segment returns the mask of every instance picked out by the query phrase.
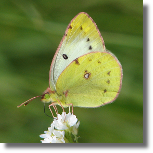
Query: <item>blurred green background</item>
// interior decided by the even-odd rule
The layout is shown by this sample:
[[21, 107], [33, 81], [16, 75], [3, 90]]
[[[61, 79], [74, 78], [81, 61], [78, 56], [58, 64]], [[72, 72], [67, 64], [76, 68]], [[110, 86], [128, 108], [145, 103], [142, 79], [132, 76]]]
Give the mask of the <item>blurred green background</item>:
[[[28, 0], [24, 1], [14, 0], [1, 0], [0, 7], [0, 108], [0, 142], [11, 143], [40, 143], [39, 135], [43, 133], [49, 127], [52, 119], [43, 114], [43, 105], [39, 97], [25, 107], [17, 108], [17, 105], [34, 96], [41, 95], [44, 90], [48, 87], [49, 71], [50, 65], [54, 54], [61, 40], [67, 26], [72, 18], [80, 12], [87, 12], [95, 21], [104, 39], [106, 48], [115, 54], [121, 62], [123, 69], [123, 84], [120, 95], [114, 103], [101, 107], [92, 109], [86, 108], [74, 108], [74, 113], [80, 121], [79, 134], [79, 143], [143, 143], [143, 1], [139, 0], [64, 0]], [[48, 115], [51, 112], [47, 111]]]

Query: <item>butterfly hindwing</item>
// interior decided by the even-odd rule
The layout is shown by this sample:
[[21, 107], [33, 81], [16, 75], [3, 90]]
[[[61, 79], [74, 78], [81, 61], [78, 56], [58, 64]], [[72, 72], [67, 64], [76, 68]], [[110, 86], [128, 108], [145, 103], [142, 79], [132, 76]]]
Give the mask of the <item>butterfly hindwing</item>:
[[84, 55], [78, 58], [74, 61], [62, 72], [57, 81], [56, 87], [58, 95], [63, 95], [63, 98], [67, 105], [68, 104], [72, 103], [74, 105], [72, 106], [87, 107], [97, 107], [113, 101], [116, 99], [119, 93], [121, 87], [122, 77], [122, 70], [121, 65], [115, 56], [110, 53], [106, 52], [93, 52]]

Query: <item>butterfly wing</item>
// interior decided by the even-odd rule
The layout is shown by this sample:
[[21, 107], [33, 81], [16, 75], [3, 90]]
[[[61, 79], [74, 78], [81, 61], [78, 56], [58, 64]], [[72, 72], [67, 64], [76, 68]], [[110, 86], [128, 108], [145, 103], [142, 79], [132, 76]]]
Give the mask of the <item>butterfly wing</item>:
[[50, 72], [50, 88], [55, 90], [56, 88], [56, 83], [59, 76], [66, 67], [74, 60], [79, 57], [83, 55], [91, 52], [98, 51], [104, 52], [105, 51], [105, 47], [103, 39], [95, 23], [92, 19], [87, 13], [82, 12], [72, 19], [72, 20], [68, 26], [65, 33], [55, 54], [51, 65]]
[[58, 94], [63, 96], [63, 101], [60, 102], [64, 104], [68, 104], [72, 103], [74, 107], [75, 106], [84, 107], [97, 107], [113, 101], [116, 99], [119, 93], [121, 87], [122, 81], [122, 69], [121, 65], [117, 59], [113, 54], [106, 52], [94, 52], [83, 55], [75, 60], [62, 72], [57, 81], [56, 88]]

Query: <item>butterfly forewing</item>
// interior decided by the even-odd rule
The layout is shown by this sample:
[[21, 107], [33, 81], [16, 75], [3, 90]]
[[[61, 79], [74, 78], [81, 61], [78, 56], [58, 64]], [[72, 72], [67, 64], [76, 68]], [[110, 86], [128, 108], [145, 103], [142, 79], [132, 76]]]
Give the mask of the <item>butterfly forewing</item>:
[[77, 58], [83, 55], [92, 52], [97, 51], [106, 52], [105, 47], [103, 39], [95, 23], [89, 15], [83, 12], [81, 12], [71, 21], [67, 28], [63, 38], [56, 52], [51, 65], [50, 72], [50, 87], [56, 89], [56, 83], [59, 76], [66, 67], [74, 60], [78, 61], [77, 60]]

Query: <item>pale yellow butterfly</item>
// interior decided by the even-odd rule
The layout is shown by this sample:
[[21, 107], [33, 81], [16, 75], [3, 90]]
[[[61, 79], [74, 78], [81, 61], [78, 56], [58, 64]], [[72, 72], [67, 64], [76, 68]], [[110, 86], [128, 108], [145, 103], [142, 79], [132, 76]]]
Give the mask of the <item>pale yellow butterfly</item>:
[[[123, 74], [121, 65], [117, 58], [113, 54], [106, 50], [105, 46], [104, 41], [98, 29], [96, 24], [90, 16], [86, 12], [82, 12], [75, 16], [72, 20], [68, 26], [57, 50], [52, 61], [49, 74], [49, 86], [41, 97], [42, 97], [41, 101], [45, 103], [51, 102], [49, 109], [51, 105], [56, 109], [56, 105], [60, 105], [64, 109], [63, 107], [73, 106], [84, 107], [98, 107], [105, 104], [112, 102], [116, 99], [120, 91], [122, 83], [122, 78]], [[41, 96], [37, 96], [30, 99], [18, 106], [19, 107], [24, 104], [25, 105], [29, 103], [32, 100]], [[73, 113], [73, 107], [72, 110]]]

